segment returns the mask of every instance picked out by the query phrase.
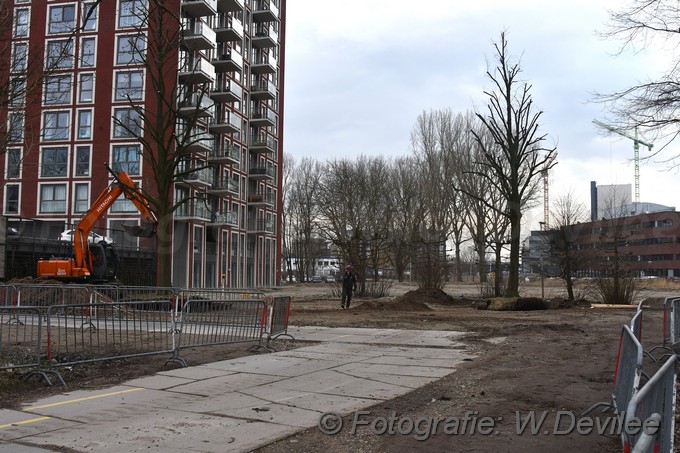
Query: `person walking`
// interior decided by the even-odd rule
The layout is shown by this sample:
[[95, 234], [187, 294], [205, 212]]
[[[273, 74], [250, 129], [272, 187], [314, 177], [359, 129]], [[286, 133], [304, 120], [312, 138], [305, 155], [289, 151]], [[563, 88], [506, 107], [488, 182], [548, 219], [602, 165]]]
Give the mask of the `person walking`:
[[344, 309], [349, 309], [352, 297], [353, 291], [356, 291], [357, 285], [357, 279], [354, 270], [353, 266], [350, 264], [345, 267], [345, 273], [343, 274], [342, 285], [341, 308]]

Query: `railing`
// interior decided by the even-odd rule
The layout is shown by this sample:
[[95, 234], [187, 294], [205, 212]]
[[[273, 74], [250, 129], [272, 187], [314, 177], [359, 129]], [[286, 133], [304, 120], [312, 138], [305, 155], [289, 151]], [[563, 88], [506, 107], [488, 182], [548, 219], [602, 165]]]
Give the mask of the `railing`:
[[[64, 384], [59, 367], [124, 358], [163, 354], [172, 355], [168, 360], [186, 366], [180, 354], [183, 348], [233, 343], [251, 342], [254, 346], [273, 351], [269, 344], [271, 338], [287, 334], [290, 300], [288, 296], [269, 297], [261, 291], [228, 289], [187, 289], [167, 287], [129, 287], [74, 285], [64, 288], [46, 285], [0, 285], [0, 293], [5, 294], [5, 305], [0, 306], [0, 369], [30, 369], [25, 379], [36, 374], [51, 386], [50, 374]], [[25, 303], [30, 299], [41, 305], [35, 306], [22, 306], [14, 302], [15, 289]], [[68, 303], [70, 296], [74, 302]]]
[[[675, 403], [676, 396], [675, 389], [677, 375], [676, 368], [676, 356], [672, 355], [629, 402], [626, 412], [626, 426], [629, 426], [629, 422], [634, 418], [643, 423], [655, 414], [660, 415], [661, 419], [656, 438], [652, 448], [644, 451], [654, 452], [658, 451], [671, 453], [673, 449]], [[630, 451], [631, 446], [637, 447], [637, 443], [640, 439], [642, 433], [624, 430], [624, 451]]]

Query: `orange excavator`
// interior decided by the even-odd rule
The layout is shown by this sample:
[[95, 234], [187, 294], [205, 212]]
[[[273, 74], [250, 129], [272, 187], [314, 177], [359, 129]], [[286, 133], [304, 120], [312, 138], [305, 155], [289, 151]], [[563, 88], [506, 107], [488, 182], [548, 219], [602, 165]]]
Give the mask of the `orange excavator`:
[[90, 243], [88, 239], [92, 227], [108, 210], [111, 206], [122, 194], [134, 204], [143, 216], [142, 225], [124, 225], [126, 232], [131, 235], [139, 237], [153, 237], [156, 233], [158, 222], [147, 201], [138, 187], [125, 171], [115, 173], [107, 165], [107, 169], [115, 176], [114, 182], [104, 190], [79, 222], [74, 231], [73, 242], [74, 251], [73, 258], [59, 258], [39, 259], [37, 266], [37, 276], [73, 281], [107, 281], [115, 277], [116, 258], [115, 251], [106, 242]]

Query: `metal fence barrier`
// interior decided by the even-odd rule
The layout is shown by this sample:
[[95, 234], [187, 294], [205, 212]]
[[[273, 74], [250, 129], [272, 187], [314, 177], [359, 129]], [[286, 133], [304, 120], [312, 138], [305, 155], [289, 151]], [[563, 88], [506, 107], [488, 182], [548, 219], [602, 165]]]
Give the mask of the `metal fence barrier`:
[[[637, 441], [631, 453], [655, 453], [655, 446], [658, 442], [657, 438], [659, 433], [650, 433], [646, 431], [643, 431]], [[648, 420], [656, 425], [661, 426], [662, 418], [660, 414], [654, 413], [646, 420]]]
[[275, 339], [281, 336], [287, 336], [294, 340], [294, 338], [287, 332], [291, 305], [291, 296], [274, 296], [269, 298], [268, 297], [269, 310], [270, 308], [268, 331], [270, 338]]
[[179, 329], [181, 333], [179, 338], [178, 349], [191, 347], [231, 343], [254, 342], [261, 343], [265, 329], [266, 317], [266, 304], [264, 300], [258, 299], [246, 299], [242, 300], [188, 300], [183, 307]]
[[643, 318], [642, 303], [641, 301], [638, 305], [636, 313], [631, 320], [630, 325], [631, 330], [640, 343], [642, 340], [642, 324]]
[[[628, 420], [634, 417], [643, 422], [656, 413], [661, 416], [660, 431], [651, 447], [644, 450], [640, 449], [645, 452], [657, 452], [669, 453], [673, 452], [675, 402], [676, 398], [676, 381], [677, 377], [676, 366], [677, 356], [672, 355], [629, 402], [626, 412], [626, 425]], [[632, 446], [638, 451], [637, 446], [641, 439], [641, 432], [636, 433], [623, 431], [624, 450], [629, 451]]]
[[47, 330], [49, 338], [47, 349], [48, 368], [97, 361], [173, 352], [175, 348], [175, 322], [172, 316], [172, 301], [145, 301], [143, 302], [125, 302], [121, 303], [57, 305], [49, 307], [47, 313]]
[[617, 356], [614, 380], [614, 385], [611, 402], [600, 402], [595, 404], [581, 414], [585, 415], [598, 407], [603, 407], [606, 409], [614, 409], [617, 413], [625, 411], [631, 398], [635, 395], [640, 385], [640, 380], [642, 373], [643, 351], [642, 346], [633, 333], [628, 325], [624, 325], [622, 329], [619, 348]]
[[[51, 386], [49, 375], [54, 374], [64, 384], [58, 368], [68, 365], [156, 354], [170, 353], [173, 361], [186, 366], [179, 353], [182, 348], [232, 343], [255, 342], [257, 346], [273, 352], [268, 343], [272, 336], [286, 335], [290, 306], [290, 296], [269, 297], [263, 292], [254, 290], [226, 289], [188, 289], [164, 287], [142, 287], [94, 285], [20, 285], [0, 285], [0, 327], [0, 368], [17, 367], [17, 361], [12, 358], [18, 353], [7, 348], [8, 338], [20, 331], [32, 339], [21, 344], [33, 344], [30, 349], [35, 355], [34, 359], [20, 366], [34, 369]], [[13, 334], [9, 333], [11, 324], [17, 324]]]
[[39, 309], [30, 307], [19, 307], [1, 306], [0, 311], [0, 369], [26, 368], [30, 367], [37, 368], [40, 364], [42, 345], [42, 316]]

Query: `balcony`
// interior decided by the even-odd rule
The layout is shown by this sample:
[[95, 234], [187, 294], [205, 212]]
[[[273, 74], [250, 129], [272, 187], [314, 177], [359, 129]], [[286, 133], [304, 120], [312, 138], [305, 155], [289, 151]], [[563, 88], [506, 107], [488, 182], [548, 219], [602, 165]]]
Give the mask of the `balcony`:
[[209, 126], [210, 131], [214, 133], [233, 133], [240, 132], [241, 128], [241, 117], [236, 114], [232, 112], [225, 112], [224, 114], [213, 117], [211, 122]]
[[266, 54], [256, 56], [251, 67], [251, 74], [271, 74], [276, 73], [277, 69], [277, 63], [276, 59]]
[[214, 49], [216, 46], [216, 33], [206, 24], [200, 21], [198, 21], [192, 25], [186, 24], [182, 32], [182, 42], [184, 47], [192, 51]]
[[259, 193], [250, 194], [248, 197], [248, 202], [249, 206], [262, 206], [275, 207], [275, 198], [273, 193], [265, 193], [257, 192]]
[[217, 181], [213, 184], [212, 188], [208, 190], [209, 193], [214, 195], [221, 196], [234, 195], [238, 196], [239, 192], [239, 182], [231, 178], [224, 178], [223, 180]]
[[182, 10], [185, 14], [191, 17], [198, 17], [211, 16], [216, 14], [217, 8], [217, 0], [182, 0], [181, 4]]
[[272, 127], [276, 125], [277, 119], [276, 114], [272, 111], [265, 107], [261, 107], [253, 110], [250, 120], [250, 125], [254, 127]]
[[275, 171], [273, 165], [258, 165], [252, 164], [249, 168], [249, 178], [254, 179], [274, 179], [276, 175], [275, 176]]
[[275, 139], [265, 134], [256, 134], [251, 136], [249, 151], [255, 153], [275, 153], [277, 150], [277, 144]]
[[179, 207], [174, 213], [175, 220], [182, 221], [204, 221], [209, 222], [213, 218], [211, 213], [203, 201], [197, 200], [189, 200]]
[[268, 221], [264, 219], [250, 219], [248, 222], [248, 232], [258, 234], [264, 234], [268, 233], [273, 234], [275, 231], [274, 221]]
[[[189, 138], [185, 144], [185, 151], [192, 153], [209, 153], [213, 149], [214, 145], [214, 136], [204, 131], [192, 130], [191, 134]], [[181, 139], [183, 132], [179, 130], [178, 135]]]
[[243, 98], [243, 88], [234, 81], [230, 80], [226, 87], [216, 87], [212, 89], [210, 93], [210, 97], [216, 102], [224, 103], [231, 102], [240, 102]]
[[225, 144], [212, 148], [208, 154], [208, 158], [209, 162], [219, 164], [238, 164], [240, 160], [240, 147], [232, 144]]
[[252, 47], [261, 49], [264, 48], [268, 48], [277, 47], [279, 38], [278, 34], [272, 26], [261, 25], [257, 27], [255, 34], [251, 38]]
[[216, 26], [215, 31], [218, 42], [227, 42], [242, 41], [244, 36], [244, 25], [239, 21], [232, 18], [228, 20], [226, 18], [219, 21], [221, 22]]
[[276, 85], [272, 82], [268, 80], [259, 80], [251, 86], [250, 96], [252, 100], [271, 100], [275, 99], [276, 95]]
[[176, 180], [193, 186], [198, 185], [212, 187], [214, 180], [214, 170], [210, 167], [204, 167], [192, 171], [191, 168], [178, 169], [178, 173], [176, 176]]
[[214, 108], [214, 101], [206, 95], [202, 95], [195, 93], [188, 98], [183, 100], [178, 103], [178, 114], [185, 117], [194, 118], [207, 117], [212, 116]]
[[216, 226], [238, 226], [238, 211], [232, 211], [225, 214], [213, 214], [209, 224]]
[[215, 79], [215, 68], [205, 59], [201, 57], [197, 57], [194, 62], [187, 62], [180, 70], [178, 76], [180, 83], [189, 84], [214, 83]]
[[277, 21], [279, 18], [279, 10], [277, 6], [271, 1], [267, 0], [257, 0], [254, 2], [252, 14], [253, 21], [257, 23]]
[[243, 56], [234, 50], [232, 48], [231, 51], [223, 54], [219, 55], [212, 59], [212, 63], [216, 71], [220, 72], [224, 72], [241, 71], [243, 67]]
[[244, 7], [244, 3], [243, 0], [217, 0], [217, 8], [219, 12], [243, 11]]

